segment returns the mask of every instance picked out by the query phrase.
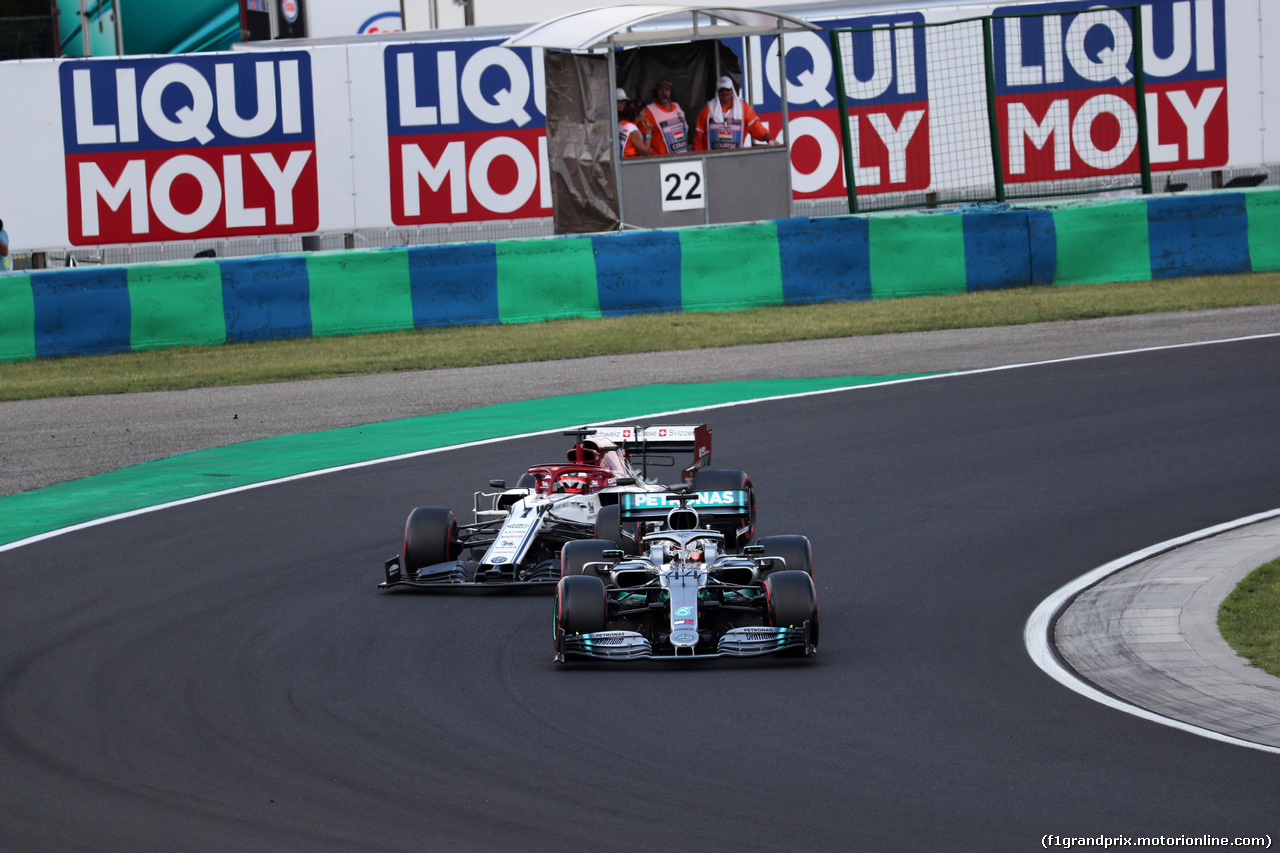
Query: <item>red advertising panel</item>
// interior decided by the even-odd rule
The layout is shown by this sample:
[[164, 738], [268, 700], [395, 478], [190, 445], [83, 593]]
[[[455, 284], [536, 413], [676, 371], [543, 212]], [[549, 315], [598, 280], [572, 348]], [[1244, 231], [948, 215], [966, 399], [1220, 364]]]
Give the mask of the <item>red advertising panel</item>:
[[547, 176], [544, 109], [538, 104], [541, 67], [529, 49], [500, 48], [495, 40], [436, 44], [408, 44], [389, 47], [384, 51], [392, 220], [399, 227], [454, 222], [544, 217], [552, 215]]
[[241, 235], [304, 233], [316, 230], [319, 218], [315, 136], [311, 95], [310, 56], [303, 51], [247, 56], [221, 55], [63, 63], [60, 68], [69, 234], [72, 245], [114, 244], [231, 237]]
[[[854, 29], [859, 31], [841, 35], [841, 55], [846, 67], [845, 76], [856, 185], [859, 195], [924, 190], [931, 182], [929, 105], [924, 18], [920, 13], [815, 21], [826, 29]], [[828, 35], [822, 32], [786, 36], [786, 80], [793, 174], [793, 198], [800, 199], [838, 197], [846, 195], [835, 77]], [[758, 54], [749, 65], [765, 68], [763, 94], [756, 111], [772, 127], [781, 127], [781, 88], [776, 62], [762, 62]], [[766, 57], [776, 55], [776, 40], [766, 38], [759, 53]]]
[[[1137, 41], [1133, 8], [1101, 9], [1094, 4], [1077, 2], [1008, 6], [997, 10], [993, 31], [996, 66], [997, 114], [1008, 183], [1137, 172], [1138, 114], [1135, 91]], [[1229, 160], [1224, 0], [1149, 0], [1139, 6], [1149, 149], [1153, 171], [1213, 168]]]

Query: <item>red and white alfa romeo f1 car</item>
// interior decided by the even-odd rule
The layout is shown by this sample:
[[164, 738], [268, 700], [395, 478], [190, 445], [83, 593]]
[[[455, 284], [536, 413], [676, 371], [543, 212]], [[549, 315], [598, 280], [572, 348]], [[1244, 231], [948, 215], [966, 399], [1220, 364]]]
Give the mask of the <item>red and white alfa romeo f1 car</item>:
[[744, 471], [710, 468], [712, 431], [706, 424], [639, 426], [590, 426], [563, 433], [574, 438], [565, 461], [532, 465], [512, 489], [502, 480], [490, 480], [491, 492], [475, 492], [473, 522], [461, 525], [451, 509], [435, 506], [416, 507], [407, 518], [402, 552], [384, 563], [385, 579], [380, 588], [407, 587], [439, 589], [553, 588], [561, 577], [560, 552], [568, 541], [596, 539], [638, 543], [638, 525], [622, 523], [619, 507], [621, 494], [667, 491], [650, 472], [651, 467], [675, 467], [677, 453], [692, 459], [682, 471], [682, 481], [696, 491], [734, 490], [747, 493], [750, 506], [746, 515], [726, 519], [723, 524], [725, 547], [732, 550], [749, 544], [755, 528], [755, 504], [751, 481]]

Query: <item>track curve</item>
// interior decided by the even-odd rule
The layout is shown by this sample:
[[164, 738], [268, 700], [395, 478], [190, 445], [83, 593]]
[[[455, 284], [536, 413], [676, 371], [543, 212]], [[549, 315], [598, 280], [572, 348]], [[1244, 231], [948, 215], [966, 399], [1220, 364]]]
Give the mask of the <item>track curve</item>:
[[557, 438], [525, 439], [284, 483], [91, 528], [0, 554], [3, 644], [0, 660], [0, 847], [25, 850], [562, 850], [1027, 849], [1046, 836], [1270, 835], [1276, 759], [1125, 716], [1070, 693], [1038, 670], [1022, 649], [1022, 624], [1042, 598], [1088, 569], [1152, 543], [1279, 505], [1280, 339], [1265, 339], [1078, 361], [720, 409], [713, 415], [717, 464], [747, 467], [761, 496], [761, 534], [803, 532], [813, 539], [824, 632], [816, 660], [553, 667], [549, 599], [377, 594], [373, 588], [410, 506], [436, 501], [466, 510], [473, 488], [561, 451]]

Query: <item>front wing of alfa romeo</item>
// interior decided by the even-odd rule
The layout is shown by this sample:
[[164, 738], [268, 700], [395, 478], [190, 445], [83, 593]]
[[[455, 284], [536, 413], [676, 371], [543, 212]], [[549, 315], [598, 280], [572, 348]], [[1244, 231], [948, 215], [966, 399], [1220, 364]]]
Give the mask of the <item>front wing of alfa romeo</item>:
[[384, 562], [385, 581], [378, 585], [380, 589], [405, 586], [418, 589], [488, 591], [502, 590], [507, 592], [522, 591], [545, 591], [553, 589], [559, 580], [558, 566], [556, 571], [535, 572], [524, 578], [516, 578], [498, 571], [477, 571], [473, 580], [468, 580], [468, 566], [462, 562], [442, 563], [420, 569], [412, 577], [402, 571], [401, 558], [398, 554]]

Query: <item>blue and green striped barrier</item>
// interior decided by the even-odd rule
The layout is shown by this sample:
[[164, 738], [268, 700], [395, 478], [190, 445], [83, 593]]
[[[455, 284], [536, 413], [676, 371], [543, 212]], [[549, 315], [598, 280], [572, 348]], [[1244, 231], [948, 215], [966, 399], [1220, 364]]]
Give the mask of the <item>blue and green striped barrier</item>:
[[785, 304], [893, 298], [1039, 285], [1063, 285], [1280, 269], [1280, 190], [1268, 189], [1012, 208], [791, 219], [727, 226], [390, 249], [203, 260], [11, 274], [0, 278], [0, 361], [248, 341], [655, 312], [729, 310]]

